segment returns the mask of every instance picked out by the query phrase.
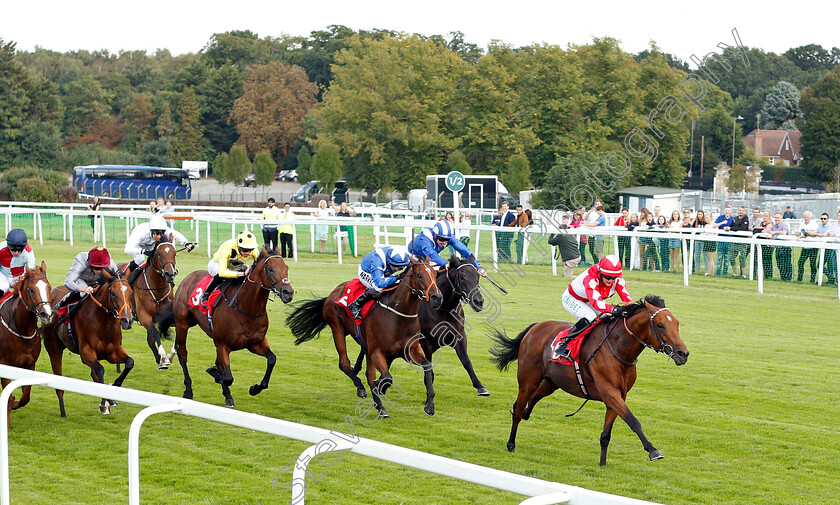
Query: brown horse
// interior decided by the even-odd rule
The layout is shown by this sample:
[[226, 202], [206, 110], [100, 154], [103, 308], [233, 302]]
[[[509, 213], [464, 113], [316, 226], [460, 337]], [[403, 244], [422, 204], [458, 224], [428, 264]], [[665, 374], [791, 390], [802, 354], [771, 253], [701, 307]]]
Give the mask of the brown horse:
[[235, 403], [230, 391], [230, 386], [234, 381], [230, 368], [230, 352], [245, 349], [267, 359], [267, 367], [261, 383], [250, 386], [249, 392], [253, 397], [267, 388], [276, 359], [265, 336], [268, 328], [268, 320], [266, 309], [269, 294], [273, 293], [285, 303], [292, 301], [294, 291], [288, 279], [288, 267], [276, 248], [269, 252], [264, 246], [248, 275], [240, 282], [223, 283], [220, 288], [221, 295], [212, 315], [212, 328], [209, 319], [197, 307], [190, 305], [189, 300], [196, 285], [209, 274], [206, 270], [195, 271], [186, 277], [176, 292], [174, 306], [176, 333], [176, 348], [183, 371], [185, 388], [183, 398], [193, 398], [192, 381], [188, 372], [186, 340], [189, 328], [198, 325], [214, 342], [217, 353], [216, 364], [206, 370], [221, 386], [226, 406], [234, 407]]
[[[615, 317], [608, 317], [600, 322], [585, 339], [580, 350], [580, 366], [585, 394], [580, 387], [573, 367], [551, 362], [553, 338], [562, 330], [570, 326], [567, 322], [549, 321], [532, 324], [515, 339], [508, 339], [502, 332], [496, 331], [492, 338], [499, 344], [491, 352], [494, 356], [493, 360], [502, 371], [518, 356], [519, 395], [511, 410], [513, 417], [511, 432], [507, 447], [510, 452], [515, 451], [515, 437], [520, 420], [528, 419], [536, 403], [559, 388], [575, 396], [604, 402], [607, 407], [603, 429], [600, 439], [601, 450], [600, 465], [604, 467], [613, 424], [617, 416], [621, 417], [638, 436], [651, 461], [664, 457], [649, 441], [642, 432], [641, 424], [631, 412], [625, 402], [627, 393], [636, 381], [636, 363], [638, 355], [646, 348], [651, 348], [673, 359], [676, 365], [683, 365], [687, 360], [689, 353], [679, 334], [679, 323], [660, 297], [649, 295], [643, 300], [623, 307]], [[605, 343], [608, 351], [602, 349]]]
[[[113, 276], [105, 270], [96, 282], [96, 290], [90, 295], [83, 297], [70, 319], [72, 336], [67, 330], [66, 324], [58, 322], [57, 317], [49, 324], [42, 327], [44, 346], [49, 353], [53, 374], [62, 375], [63, 349], [79, 354], [83, 363], [91, 368], [91, 377], [95, 382], [104, 383], [104, 368], [99, 361], [104, 359], [113, 364], [124, 364], [124, 369], [112, 384], [120, 387], [134, 365], [134, 361], [122, 346], [122, 329], [127, 330], [133, 325], [134, 300], [132, 290], [127, 281], [119, 273]], [[71, 291], [64, 286], [60, 286], [52, 290], [50, 297], [53, 307]], [[117, 405], [112, 400], [102, 399], [99, 409], [101, 414], [110, 414], [110, 406]], [[62, 417], [66, 417], [63, 395], [64, 390], [56, 390]]]
[[[161, 336], [167, 334], [174, 321], [172, 305], [174, 299], [173, 290], [175, 277], [178, 272], [176, 268], [176, 248], [173, 242], [159, 242], [149, 255], [150, 259], [139, 275], [134, 278], [132, 284], [136, 318], [147, 331], [147, 342], [160, 369], [168, 369], [170, 360], [161, 342]], [[125, 262], [117, 266], [122, 270]]]
[[[394, 381], [388, 369], [395, 358], [400, 358], [423, 367], [427, 396], [424, 411], [429, 415], [434, 415], [434, 396], [432, 367], [419, 342], [420, 326], [418, 319], [418, 305], [421, 300], [428, 300], [435, 309], [441, 305], [442, 297], [427, 257], [424, 261], [411, 260], [402, 281], [376, 301], [360, 327], [367, 358], [366, 374], [374, 403], [381, 417], [389, 417], [382, 404], [379, 395], [384, 394]], [[344, 296], [346, 282], [336, 287], [328, 297], [303, 302], [287, 317], [286, 322], [296, 337], [295, 344], [298, 345], [315, 337], [328, 325], [332, 330], [335, 346], [339, 356], [339, 367], [353, 382], [360, 398], [366, 397], [366, 390], [357, 375], [358, 370], [351, 367], [347, 354], [345, 336], [355, 333], [355, 324], [348, 314], [336, 302]], [[380, 380], [376, 380], [376, 371], [380, 372]]]
[[[53, 309], [49, 299], [51, 287], [46, 275], [46, 264], [42, 261], [41, 266], [30, 270], [27, 265], [17, 284], [15, 293], [0, 304], [0, 364], [33, 370], [41, 351], [41, 339], [37, 325], [39, 319], [43, 325], [50, 323], [53, 316]], [[11, 396], [7, 408], [9, 413], [24, 406], [29, 402], [31, 386], [22, 386], [21, 400], [17, 401]], [[0, 389], [4, 388], [12, 380], [2, 378]]]

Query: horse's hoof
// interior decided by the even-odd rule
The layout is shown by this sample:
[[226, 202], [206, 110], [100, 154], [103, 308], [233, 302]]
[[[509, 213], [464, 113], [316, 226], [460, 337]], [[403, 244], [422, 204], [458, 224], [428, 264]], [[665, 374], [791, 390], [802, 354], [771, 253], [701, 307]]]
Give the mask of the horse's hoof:
[[99, 406], [99, 410], [100, 414], [104, 415], [108, 415], [111, 413], [110, 408], [110, 407], [107, 403]]
[[114, 400], [106, 400], [107, 403], [111, 406], [118, 406], [118, 403]]
[[490, 392], [484, 387], [483, 386], [477, 389], [477, 395], [480, 396], [490, 396]]
[[183, 393], [182, 397], [186, 399], [191, 399], [193, 398], [193, 394], [192, 390], [188, 390]]
[[258, 384], [253, 384], [249, 389], [249, 393], [251, 396], [255, 396], [259, 394], [264, 388], [262, 388], [262, 386]]
[[357, 397], [362, 398], [362, 399], [367, 398], [367, 393], [365, 388], [358, 388], [357, 391]]
[[235, 403], [233, 399], [231, 398], [226, 398], [225, 401], [225, 406], [228, 407], [233, 408], [235, 407]]
[[216, 366], [212, 366], [208, 368], [207, 367], [206, 372], [214, 378], [215, 382], [218, 384], [222, 384], [223, 379]]
[[171, 364], [171, 363], [170, 359], [166, 356], [164, 356], [160, 358], [158, 369], [161, 370], [168, 370]]
[[429, 416], [434, 416], [435, 414], [435, 409], [433, 405], [432, 406], [428, 406], [424, 407], [424, 412]]
[[515, 443], [510, 443], [510, 442], [506, 444], [508, 452], [512, 452], [511, 453], [515, 452]]
[[662, 459], [664, 458], [664, 455], [658, 450], [655, 449], [649, 453], [649, 457], [651, 461]]
[[388, 418], [390, 417], [388, 413], [384, 408], [380, 408], [379, 411], [379, 417], [382, 418]]

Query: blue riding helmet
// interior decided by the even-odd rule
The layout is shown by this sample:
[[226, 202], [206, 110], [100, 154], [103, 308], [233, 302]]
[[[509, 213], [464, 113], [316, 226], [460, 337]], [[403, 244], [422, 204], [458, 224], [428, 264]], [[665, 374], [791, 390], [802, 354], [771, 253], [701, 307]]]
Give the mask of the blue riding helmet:
[[450, 221], [442, 220], [436, 223], [432, 228], [432, 233], [437, 237], [449, 240], [454, 239], [454, 235]]
[[23, 247], [27, 245], [28, 241], [27, 235], [24, 230], [18, 228], [10, 230], [6, 238], [7, 245], [12, 246], [16, 246]]
[[402, 267], [406, 266], [410, 264], [409, 254], [408, 250], [404, 247], [400, 247], [394, 246], [388, 257], [388, 264], [395, 266]]

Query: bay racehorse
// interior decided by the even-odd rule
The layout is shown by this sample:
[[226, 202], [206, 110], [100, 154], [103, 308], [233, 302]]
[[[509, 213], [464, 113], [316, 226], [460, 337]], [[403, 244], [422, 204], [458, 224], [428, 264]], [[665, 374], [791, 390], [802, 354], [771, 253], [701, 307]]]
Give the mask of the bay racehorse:
[[[396, 288], [386, 291], [373, 305], [361, 325], [361, 334], [367, 359], [366, 375], [375, 406], [383, 418], [389, 416], [380, 399], [394, 382], [389, 370], [390, 364], [398, 357], [423, 368], [427, 395], [424, 411], [429, 415], [434, 415], [434, 396], [432, 367], [419, 342], [420, 326], [418, 320], [418, 305], [421, 300], [429, 300], [433, 307], [440, 307], [442, 297], [427, 257], [423, 260], [411, 260]], [[345, 310], [336, 303], [345, 295], [346, 282], [339, 285], [325, 298], [304, 301], [285, 319], [298, 345], [315, 337], [327, 326], [331, 328], [336, 349], [339, 355], [339, 367], [353, 382], [360, 398], [366, 397], [366, 391], [349, 361], [346, 349], [346, 335], [355, 334], [355, 324]], [[376, 380], [377, 370], [380, 374], [380, 379]]]
[[[73, 353], [79, 354], [82, 362], [91, 368], [91, 377], [95, 382], [104, 383], [104, 368], [99, 361], [104, 359], [113, 364], [124, 364], [124, 369], [112, 384], [120, 387], [134, 365], [134, 361], [122, 346], [122, 330], [129, 330], [133, 324], [134, 302], [133, 293], [126, 279], [120, 274], [113, 276], [105, 270], [96, 281], [95, 292], [83, 297], [70, 319], [70, 330], [56, 318], [49, 324], [42, 327], [44, 346], [49, 353], [53, 374], [62, 375], [63, 350], [67, 349]], [[52, 290], [50, 298], [54, 307], [71, 291], [63, 285]], [[109, 414], [114, 401], [102, 399], [99, 409], [101, 414]], [[62, 390], [56, 390], [62, 418], [66, 416]]]
[[[135, 307], [135, 314], [138, 321], [147, 331], [147, 342], [160, 369], [165, 369], [169, 367], [170, 359], [162, 345], [161, 340], [162, 335], [168, 337], [168, 330], [174, 323], [172, 304], [174, 299], [174, 281], [178, 272], [176, 268], [176, 247], [171, 241], [159, 242], [149, 254], [149, 260], [138, 275], [134, 277], [132, 285]], [[118, 265], [121, 271], [126, 263]]]
[[206, 370], [221, 386], [226, 406], [234, 407], [235, 403], [230, 391], [230, 386], [234, 381], [230, 368], [230, 352], [245, 349], [255, 354], [266, 358], [267, 366], [261, 383], [252, 385], [248, 391], [253, 397], [267, 388], [276, 359], [265, 337], [269, 323], [266, 310], [269, 294], [274, 293], [284, 303], [289, 303], [295, 294], [288, 278], [288, 267], [276, 249], [269, 251], [264, 247], [247, 275], [239, 282], [223, 283], [220, 287], [221, 294], [217, 305], [212, 313], [212, 323], [190, 300], [197, 284], [210, 274], [205, 270], [195, 271], [187, 276], [179, 286], [175, 295], [174, 308], [176, 335], [176, 348], [184, 376], [184, 398], [193, 398], [192, 381], [188, 371], [186, 339], [189, 328], [197, 325], [214, 341], [217, 357], [214, 365]]
[[673, 359], [677, 366], [686, 363], [689, 353], [679, 334], [679, 322], [659, 297], [648, 295], [645, 299], [625, 306], [615, 315], [604, 318], [585, 339], [580, 350], [580, 367], [585, 394], [580, 387], [573, 367], [552, 362], [552, 343], [558, 332], [572, 325], [566, 322], [548, 321], [533, 324], [520, 333], [516, 339], [509, 339], [498, 329], [492, 337], [498, 345], [490, 351], [494, 355], [492, 359], [502, 371], [514, 360], [518, 358], [519, 393], [511, 411], [513, 419], [507, 448], [512, 453], [515, 449], [515, 438], [520, 420], [527, 420], [537, 402], [560, 388], [574, 396], [603, 402], [606, 406], [604, 426], [600, 438], [601, 451], [600, 465], [605, 466], [612, 425], [619, 415], [637, 435], [651, 460], [662, 459], [662, 453], [654, 447], [644, 434], [640, 423], [625, 403], [627, 393], [635, 383], [637, 358], [645, 348], [650, 348]]
[[[16, 285], [14, 293], [0, 302], [0, 364], [33, 370], [41, 351], [41, 337], [37, 326], [39, 319], [42, 324], [47, 324], [53, 319], [53, 310], [49, 296], [51, 287], [46, 275], [46, 264], [42, 261], [41, 265], [31, 270], [26, 266]], [[22, 386], [20, 401], [11, 396], [7, 406], [7, 412], [23, 407], [29, 402], [31, 386]], [[11, 380], [3, 377], [1, 389], [6, 387]]]

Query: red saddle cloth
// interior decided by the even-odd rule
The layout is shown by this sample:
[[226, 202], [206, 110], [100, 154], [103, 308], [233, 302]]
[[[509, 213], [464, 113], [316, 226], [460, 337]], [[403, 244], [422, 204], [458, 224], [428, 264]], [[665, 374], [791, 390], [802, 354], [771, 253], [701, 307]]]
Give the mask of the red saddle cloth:
[[[367, 288], [359, 279], [350, 280], [345, 287], [344, 293], [335, 303], [343, 307], [348, 316], [352, 318], [352, 314], [351, 314], [348, 306], [365, 292]], [[365, 303], [361, 312], [362, 319], [364, 319], [370, 310], [374, 302], [373, 300], [372, 300]], [[357, 320], [357, 324], [360, 324], [361, 320]]]
[[212, 309], [221, 293], [217, 288], [214, 292], [210, 294], [206, 305], [202, 305], [200, 302], [201, 298], [213, 277], [208, 275], [196, 285], [189, 298], [189, 305], [198, 308], [205, 316], [212, 316]]
[[[128, 268], [130, 263], [125, 263], [120, 269], [120, 271], [124, 274], [128, 272]], [[141, 264], [143, 265], [138, 266], [138, 268], [143, 268], [148, 264], [146, 263]]]
[[11, 291], [10, 291], [6, 293], [0, 299], [0, 303], [1, 303], [5, 302], [8, 298], [13, 297], [15, 293]]
[[[568, 343], [567, 348], [570, 352], [571, 357], [575, 361], [579, 361], [579, 355], [582, 344], [585, 338], [598, 324], [597, 322], [588, 327], [579, 335], [575, 337]], [[572, 366], [573, 362], [561, 357], [558, 357], [557, 352], [557, 348], [571, 329], [571, 327], [560, 332], [555, 338], [552, 343], [552, 347], [553, 351], [551, 361], [563, 365]]]

